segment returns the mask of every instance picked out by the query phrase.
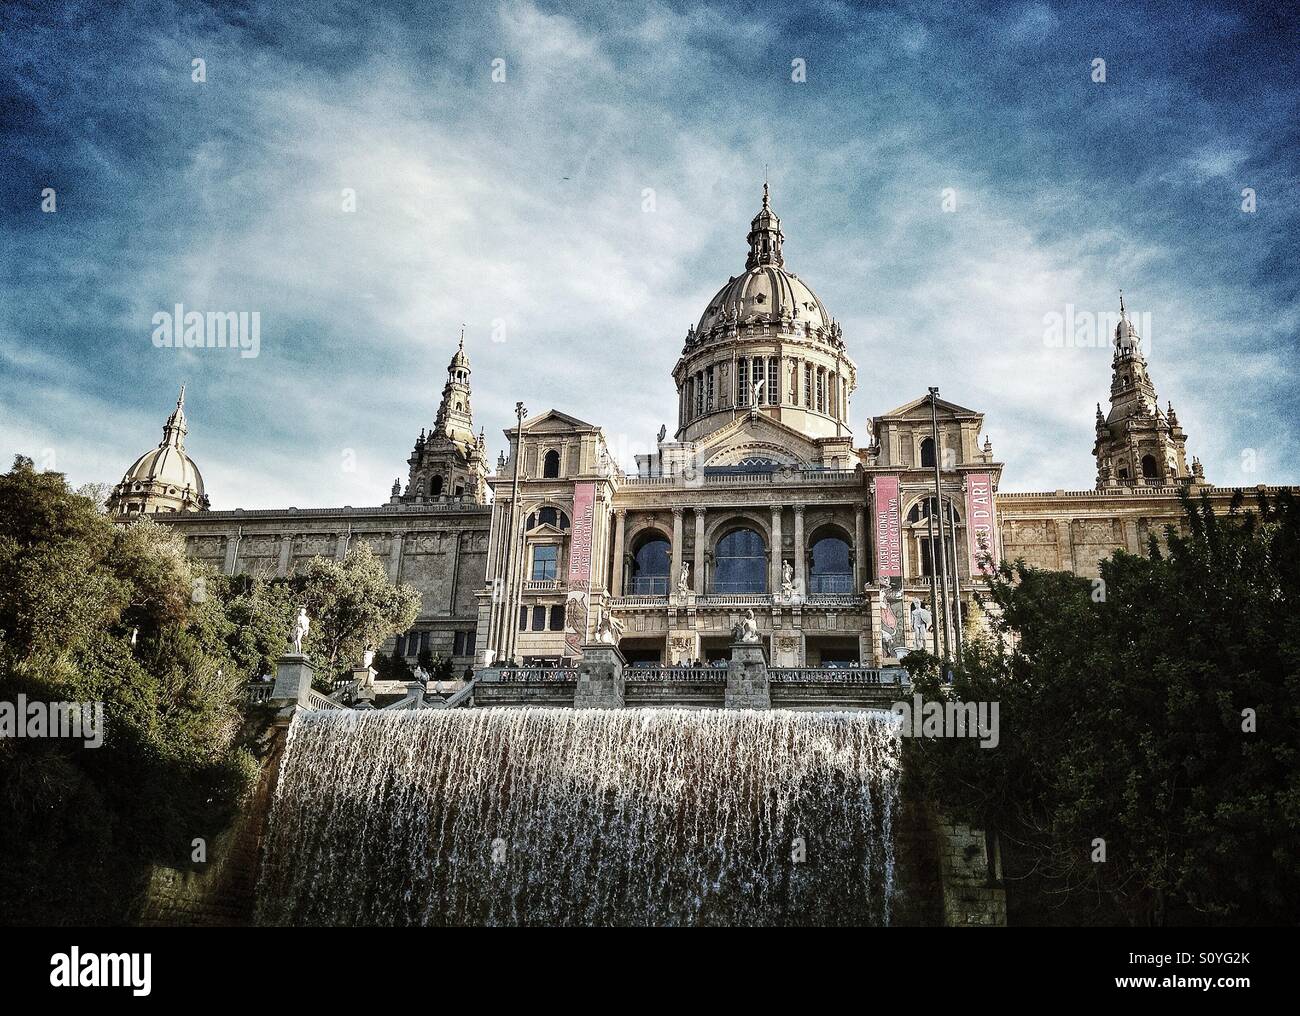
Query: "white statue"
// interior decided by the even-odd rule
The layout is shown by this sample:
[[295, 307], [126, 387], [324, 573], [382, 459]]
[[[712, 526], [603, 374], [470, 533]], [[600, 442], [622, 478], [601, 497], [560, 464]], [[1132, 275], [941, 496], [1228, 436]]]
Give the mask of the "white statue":
[[683, 563], [679, 574], [678, 589], [679, 593], [684, 595], [690, 593], [690, 572], [688, 564]]
[[757, 380], [751, 385], [750, 400], [750, 404], [753, 411], [757, 412], [760, 406], [761, 392], [765, 385], [765, 380]]
[[932, 622], [932, 614], [918, 601], [913, 601], [911, 612], [911, 622], [915, 643], [915, 648], [919, 650], [925, 650], [927, 634]]
[[303, 645], [310, 629], [310, 623], [305, 606], [300, 606], [299, 612], [294, 622], [291, 634], [293, 653], [299, 655], [303, 655]]
[[781, 594], [783, 598], [788, 599], [792, 598], [794, 594], [794, 576], [793, 569], [788, 561], [782, 563]]
[[623, 623], [613, 616], [608, 607], [603, 607], [600, 614], [595, 628], [594, 637], [597, 643], [613, 645], [617, 645], [620, 639], [624, 629]]
[[748, 608], [743, 618], [737, 624], [733, 630], [734, 642], [742, 644], [751, 644], [758, 643], [760, 639], [753, 610]]

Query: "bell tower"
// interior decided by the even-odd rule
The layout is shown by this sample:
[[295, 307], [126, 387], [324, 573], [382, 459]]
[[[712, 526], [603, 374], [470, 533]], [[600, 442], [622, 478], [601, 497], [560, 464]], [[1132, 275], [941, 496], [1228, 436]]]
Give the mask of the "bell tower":
[[1165, 413], [1161, 411], [1137, 330], [1129, 318], [1121, 292], [1120, 299], [1120, 320], [1115, 329], [1109, 413], [1104, 414], [1099, 402], [1096, 411], [1094, 453], [1098, 466], [1097, 489], [1144, 486], [1163, 487], [1204, 480], [1199, 461], [1194, 459], [1190, 471], [1185, 456], [1185, 436], [1170, 402]]
[[455, 499], [481, 504], [486, 502], [486, 448], [483, 433], [474, 434], [471, 403], [471, 366], [464, 349], [463, 328], [459, 346], [447, 368], [447, 376], [433, 428], [427, 433], [422, 429], [408, 462], [409, 469], [407, 489], [399, 494], [399, 483], [394, 483], [393, 500], [410, 503]]

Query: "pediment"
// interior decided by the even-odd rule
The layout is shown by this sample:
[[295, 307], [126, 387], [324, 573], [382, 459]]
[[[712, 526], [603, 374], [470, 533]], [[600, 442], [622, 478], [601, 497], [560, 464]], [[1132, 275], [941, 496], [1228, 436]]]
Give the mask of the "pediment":
[[[585, 431], [596, 431], [600, 429], [596, 426], [556, 410], [552, 409], [540, 415], [524, 421], [524, 429], [528, 434]], [[505, 433], [512, 434], [515, 428], [511, 428]]]
[[800, 465], [818, 460], [817, 445], [804, 434], [764, 415], [752, 416], [746, 415], [713, 432], [699, 443], [699, 460], [706, 467], [738, 464], [749, 458], [768, 458], [778, 465]]
[[[930, 419], [929, 396], [922, 396], [877, 417], [882, 420], [901, 418], [908, 419]], [[982, 417], [982, 413], [939, 398], [936, 407], [938, 417], [942, 419], [950, 419], [962, 417]]]

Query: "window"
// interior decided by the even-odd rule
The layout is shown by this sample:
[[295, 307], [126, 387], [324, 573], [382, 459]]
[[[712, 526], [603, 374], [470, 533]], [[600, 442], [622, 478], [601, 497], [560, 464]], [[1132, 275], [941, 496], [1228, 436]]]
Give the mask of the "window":
[[458, 498], [462, 497], [464, 493], [464, 487], [461, 485], [457, 485], [455, 488], [455, 496]]
[[850, 593], [854, 591], [853, 560], [850, 545], [842, 538], [832, 535], [815, 538], [811, 546], [809, 569], [809, 592], [814, 593]]
[[705, 370], [705, 383], [706, 389], [705, 408], [707, 412], [712, 412], [714, 405], [715, 388], [714, 381], [714, 368], [711, 366]]
[[936, 464], [934, 439], [927, 437], [921, 442], [920, 451], [921, 466], [933, 468]]
[[776, 356], [768, 359], [767, 366], [766, 400], [768, 404], [775, 405], [780, 403], [779, 360]]
[[749, 360], [742, 358], [737, 361], [736, 382], [736, 405], [741, 406], [749, 405]]
[[813, 404], [813, 382], [812, 365], [805, 363], [804, 368], [804, 407], [811, 409]]
[[824, 368], [819, 368], [817, 372], [816, 383], [816, 408], [818, 412], [826, 412], [826, 373]]
[[1142, 457], [1141, 462], [1142, 475], [1146, 479], [1154, 479], [1158, 477], [1158, 467], [1155, 458], [1149, 454]]
[[703, 414], [704, 410], [704, 390], [703, 373], [696, 374], [695, 387], [695, 416], [699, 416]]
[[454, 633], [453, 655], [460, 656], [465, 654], [465, 642], [467, 633], [463, 631], [458, 631]]
[[554, 631], [563, 631], [565, 627], [565, 606], [561, 604], [553, 605], [549, 608], [549, 630]]
[[1120, 480], [1125, 480], [1129, 478], [1129, 472], [1126, 466], [1121, 466], [1118, 471], [1118, 476]]
[[529, 608], [526, 606], [521, 606], [519, 616], [519, 631], [526, 631], [528, 627]]
[[762, 593], [767, 591], [767, 561], [763, 539], [758, 532], [751, 529], [737, 529], [724, 536], [717, 544], [714, 588], [715, 592]]
[[667, 595], [669, 588], [669, 572], [671, 564], [671, 550], [669, 541], [659, 534], [655, 533], [643, 539], [634, 554], [632, 564], [631, 593], [637, 595]]
[[560, 455], [559, 451], [554, 449], [547, 452], [544, 457], [543, 474], [543, 478], [558, 478], [560, 474]]
[[441, 495], [444, 483], [442, 475], [434, 475], [430, 482], [430, 495], [436, 497]]
[[539, 509], [528, 516], [526, 522], [526, 528], [529, 532], [543, 525], [551, 526], [562, 531], [568, 531], [570, 524], [568, 516], [561, 510], [550, 506]]
[[533, 607], [532, 612], [532, 630], [537, 631], [541, 631], [545, 630], [547, 613], [546, 607], [538, 605]]
[[557, 578], [558, 568], [559, 546], [554, 544], [542, 544], [534, 547], [533, 552], [531, 577], [532, 581], [551, 581]]

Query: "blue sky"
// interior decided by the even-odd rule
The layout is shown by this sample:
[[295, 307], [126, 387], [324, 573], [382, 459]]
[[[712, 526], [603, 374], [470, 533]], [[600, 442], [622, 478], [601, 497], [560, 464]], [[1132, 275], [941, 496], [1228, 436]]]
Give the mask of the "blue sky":
[[[115, 482], [136, 456], [156, 443], [180, 383], [188, 383], [189, 447], [217, 508], [380, 504], [434, 411], [462, 322], [474, 370], [475, 408], [494, 462], [517, 398], [535, 413], [551, 406], [601, 425], [626, 465], [677, 412], [670, 374], [685, 335], [717, 289], [741, 269], [766, 167], [786, 235], [786, 260], [840, 321], [859, 370], [853, 427], [939, 385], [945, 398], [982, 411], [1009, 490], [1092, 487], [1093, 404], [1109, 393], [1109, 349], [1052, 347], [1044, 337], [1050, 315], [1113, 316], [1119, 288], [1141, 320], [1160, 399], [1171, 399], [1210, 480], [1226, 485], [1297, 482], [1297, 346], [1300, 341], [1297, 180], [1300, 32], [1280, 13], [1228, 13], [1203, 5], [1019, 4], [951, 12], [937, 4], [521, 4], [386, 5], [6, 5], [0, 39], [0, 453], [25, 452], [78, 482]], [[152, 315], [179, 302], [189, 309], [260, 312], [261, 354], [154, 348]], [[58, 211], [42, 212], [42, 189], [55, 188]], [[356, 192], [356, 211], [342, 211], [344, 188]], [[1256, 211], [1242, 211], [1243, 189], [1255, 191]], [[806, 81], [792, 81], [793, 60], [806, 62]], [[205, 61], [206, 81], [191, 80], [194, 59]]]

